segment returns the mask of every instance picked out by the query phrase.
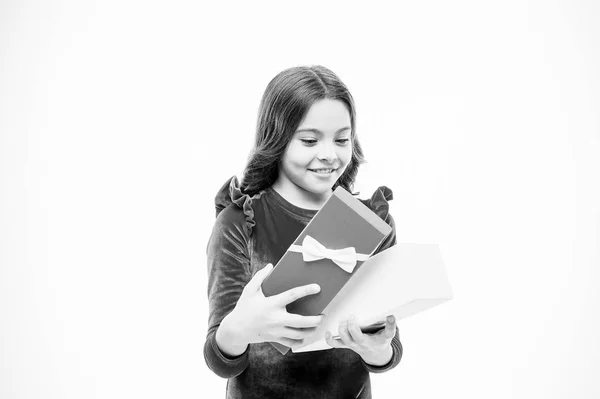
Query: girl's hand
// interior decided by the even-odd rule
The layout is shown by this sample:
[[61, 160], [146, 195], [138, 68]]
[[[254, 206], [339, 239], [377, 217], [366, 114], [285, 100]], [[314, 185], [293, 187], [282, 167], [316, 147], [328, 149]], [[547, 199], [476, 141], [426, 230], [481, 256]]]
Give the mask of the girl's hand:
[[[245, 287], [233, 311], [224, 318], [219, 328], [223, 327], [225, 331], [220, 334], [226, 336], [225, 340], [232, 344], [239, 349], [245, 349], [248, 343], [276, 342], [292, 348], [301, 346], [305, 338], [315, 331], [317, 326], [322, 322], [324, 316], [304, 316], [287, 313], [286, 305], [306, 296], [318, 293], [321, 289], [317, 284], [313, 284], [297, 287], [270, 297], [265, 297], [261, 289], [261, 285], [273, 268], [271, 263], [264, 268], [258, 271]], [[240, 354], [244, 351], [236, 350]], [[219, 341], [219, 334], [216, 339]]]
[[392, 316], [388, 316], [386, 320], [386, 324], [384, 329], [374, 334], [366, 334], [361, 331], [359, 326], [355, 322], [352, 316], [347, 319], [340, 322], [338, 329], [340, 340], [333, 339], [331, 334], [328, 330], [325, 337], [327, 344], [334, 348], [348, 348], [359, 354], [366, 363], [375, 366], [382, 366], [389, 363], [393, 355], [393, 350], [391, 346], [391, 342], [396, 332], [396, 319]]

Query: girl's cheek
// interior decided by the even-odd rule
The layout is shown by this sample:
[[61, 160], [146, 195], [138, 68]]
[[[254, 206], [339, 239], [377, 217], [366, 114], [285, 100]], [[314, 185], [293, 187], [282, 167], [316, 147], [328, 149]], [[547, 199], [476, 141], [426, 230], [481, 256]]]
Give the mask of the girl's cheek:
[[341, 154], [337, 155], [340, 160], [343, 160], [344, 164], [347, 165], [350, 163], [352, 154], [352, 149], [345, 151]]

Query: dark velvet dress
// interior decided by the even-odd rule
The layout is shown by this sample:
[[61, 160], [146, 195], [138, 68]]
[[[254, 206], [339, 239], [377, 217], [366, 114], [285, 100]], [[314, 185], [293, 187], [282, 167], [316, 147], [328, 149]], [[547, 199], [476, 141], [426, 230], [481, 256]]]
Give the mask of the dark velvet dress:
[[[270, 187], [251, 197], [242, 193], [239, 188], [237, 178], [233, 176], [219, 191], [215, 199], [217, 218], [207, 248], [209, 316], [207, 337], [204, 348], [204, 355], [208, 367], [219, 376], [228, 379], [226, 398], [371, 398], [370, 372], [385, 372], [395, 367], [401, 359], [402, 349], [397, 330], [392, 342], [393, 357], [387, 365], [376, 367], [365, 363], [359, 355], [349, 349], [332, 349], [310, 352], [281, 354], [269, 343], [250, 344], [245, 353], [234, 359], [226, 357], [219, 349], [216, 342], [216, 331], [224, 317], [234, 309], [244, 287], [254, 274], [268, 263], [276, 264], [317, 211], [300, 208], [290, 203]], [[392, 192], [386, 187], [379, 187], [369, 200], [360, 200], [393, 227], [392, 231], [376, 252], [389, 248], [396, 243], [394, 222], [389, 212], [388, 200], [392, 200]]]

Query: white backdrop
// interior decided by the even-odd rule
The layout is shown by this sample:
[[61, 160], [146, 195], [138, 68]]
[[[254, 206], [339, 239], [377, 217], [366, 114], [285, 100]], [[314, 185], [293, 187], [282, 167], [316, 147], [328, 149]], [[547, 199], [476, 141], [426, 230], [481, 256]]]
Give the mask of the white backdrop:
[[0, 397], [8, 399], [35, 398], [191, 398], [224, 397], [225, 382], [207, 370], [202, 353], [207, 321], [205, 247], [214, 219], [213, 195], [227, 178], [241, 173], [252, 142], [260, 97], [269, 80], [285, 67], [321, 63], [339, 74], [356, 98], [359, 136], [369, 162], [360, 169], [357, 187], [366, 198], [381, 184], [392, 188], [399, 241], [440, 243], [456, 298], [450, 302], [399, 323], [405, 354], [397, 369], [372, 378], [375, 398], [599, 398], [600, 384], [591, 378], [600, 375], [599, 223], [600, 183], [600, 4], [596, 1], [431, 1], [374, 3], [368, 9], [349, 2], [245, 2], [210, 5], [197, 1], [4, 1], [0, 7], [1, 254], [0, 283]]

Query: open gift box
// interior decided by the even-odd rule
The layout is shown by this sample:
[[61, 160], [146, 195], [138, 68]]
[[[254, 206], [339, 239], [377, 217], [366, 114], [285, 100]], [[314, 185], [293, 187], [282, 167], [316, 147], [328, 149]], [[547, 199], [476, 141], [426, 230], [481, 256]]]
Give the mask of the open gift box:
[[385, 320], [388, 315], [394, 315], [397, 320], [413, 315], [452, 299], [453, 295], [446, 273], [439, 246], [435, 244], [398, 243], [364, 262], [362, 266], [333, 299], [323, 312], [325, 316], [323, 322], [306, 341], [303, 347], [293, 349], [294, 353], [328, 349], [332, 348], [325, 342], [324, 336], [326, 331], [330, 331], [333, 335], [337, 335], [339, 321], [353, 314], [359, 326], [368, 326]]
[[[397, 244], [372, 256], [391, 232], [392, 228], [376, 214], [359, 200], [339, 186], [328, 200], [305, 227], [262, 284], [262, 290], [265, 296], [272, 296], [299, 286], [315, 283], [320, 285], [321, 291], [317, 294], [304, 297], [288, 305], [288, 312], [307, 316], [325, 314], [324, 323], [305, 341], [306, 345], [293, 351], [298, 352], [330, 348], [323, 339], [325, 331], [330, 330], [335, 336], [339, 320], [351, 314], [355, 315], [359, 324], [365, 326], [384, 319], [388, 315], [393, 314], [399, 319], [429, 308], [449, 299], [452, 295], [438, 246], [427, 244]], [[283, 354], [288, 352], [289, 348], [276, 342], [271, 344]]]

